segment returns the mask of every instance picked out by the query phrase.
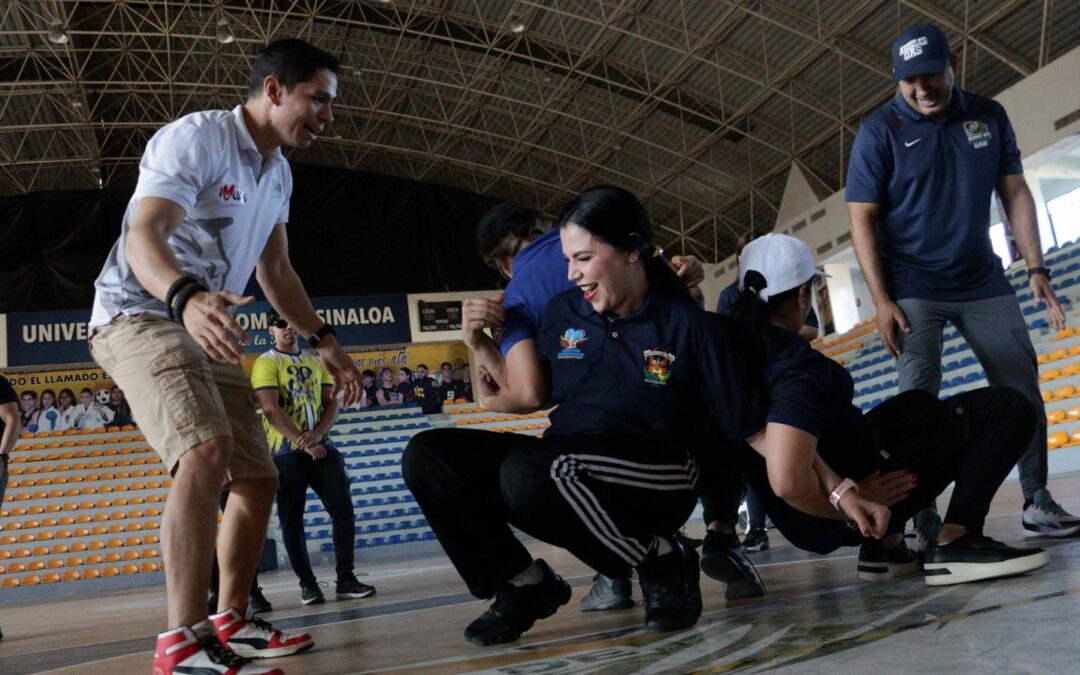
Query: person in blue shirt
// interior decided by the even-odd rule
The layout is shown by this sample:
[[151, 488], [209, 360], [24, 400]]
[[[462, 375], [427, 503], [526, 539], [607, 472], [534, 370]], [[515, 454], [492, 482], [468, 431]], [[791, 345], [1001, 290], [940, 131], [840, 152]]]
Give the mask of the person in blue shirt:
[[[766, 516], [763, 506], [752, 490], [748, 488], [746, 493], [747, 529], [742, 545], [747, 552], [755, 552], [768, 550], [770, 544], [766, 528]], [[724, 288], [718, 299], [716, 313], [729, 317], [740, 295], [739, 279]], [[799, 335], [808, 340], [818, 337], [820, 323], [812, 305], [808, 311], [803, 327], [799, 331]], [[740, 236], [736, 244], [735, 260], [738, 265], [743, 249], [752, 241], [762, 236], [762, 232], [752, 229]], [[703, 497], [705, 508], [704, 516], [710, 532], [716, 527], [720, 527], [721, 523], [713, 519], [714, 511], [707, 497]]]
[[[510, 281], [500, 297], [467, 299], [463, 304], [463, 339], [477, 357], [478, 376], [489, 381], [489, 396], [480, 402], [488, 409], [498, 412], [516, 412], [542, 405], [538, 389], [542, 376], [538, 368], [535, 340], [543, 311], [549, 301], [559, 293], [574, 287], [567, 277], [567, 264], [563, 257], [558, 230], [533, 210], [507, 202], [490, 209], [479, 222], [477, 233], [478, 245], [482, 258]], [[708, 574], [727, 584], [728, 599], [761, 595], [765, 592], [751, 564], [738, 551], [733, 529], [719, 517], [714, 527], [726, 531], [722, 539], [710, 534], [703, 552], [703, 563]], [[612, 579], [598, 573], [591, 589], [580, 604], [583, 611], [612, 610], [634, 607], [630, 578]], [[700, 294], [698, 284], [705, 278], [701, 262], [690, 256], [674, 256], [670, 262], [679, 277], [683, 279], [694, 297]], [[485, 327], [500, 333], [498, 342], [484, 332]], [[716, 512], [729, 510], [728, 505], [718, 506]]]
[[[769, 234], [746, 246], [739, 268], [743, 289], [734, 310], [734, 323], [744, 335], [742, 361], [764, 374], [768, 411], [748, 426], [760, 428], [745, 443], [733, 444], [725, 458], [747, 478], [777, 527], [794, 546], [823, 554], [845, 545], [860, 545], [858, 576], [865, 580], [883, 580], [919, 571], [919, 562], [903, 541], [903, 524], [955, 482], [944, 524], [926, 527], [926, 585], [945, 585], [1023, 573], [1047, 565], [1050, 556], [1042, 549], [1010, 547], [982, 535], [984, 521], [994, 495], [1025, 448], [1036, 423], [1037, 411], [1018, 391], [989, 386], [942, 400], [921, 390], [908, 391], [881, 404], [864, 416], [852, 403], [854, 384], [849, 372], [798, 337], [809, 303], [810, 287], [816, 273], [809, 245], [789, 235]], [[879, 539], [863, 537], [835, 517], [851, 494], [861, 494], [871, 502], [890, 506], [874, 518], [886, 517], [885, 536]]]
[[[642, 203], [623, 189], [604, 186], [589, 189], [569, 205], [560, 220], [560, 244], [573, 288], [555, 296], [545, 309], [534, 343], [536, 367], [542, 374], [534, 407], [556, 402], [543, 438], [453, 428], [424, 431], [413, 438], [403, 454], [403, 477], [455, 567], [476, 598], [495, 598], [492, 607], [466, 628], [465, 638], [482, 646], [510, 642], [570, 600], [570, 587], [543, 561], [534, 559], [511, 531], [511, 524], [532, 536], [565, 549], [608, 578], [625, 578], [635, 568], [642, 583], [646, 630], [674, 630], [695, 624], [701, 612], [698, 556], [677, 534], [695, 506], [698, 463], [690, 451], [706, 436], [717, 443], [749, 436], [744, 420], [754, 419], [755, 383], [745, 380], [727, 320], [700, 309], [653, 245], [651, 225]], [[488, 400], [497, 384], [483, 378], [474, 383], [482, 400]]]
[[[991, 199], [995, 189], [1003, 204], [1005, 217], [1026, 260], [1031, 290], [1036, 301], [1046, 305], [1050, 323], [1059, 330], [1066, 320], [1050, 283], [1050, 271], [1044, 267], [1033, 197], [1025, 181], [1016, 136], [1001, 104], [959, 88], [955, 83], [956, 55], [951, 53], [946, 35], [935, 25], [919, 24], [905, 29], [892, 45], [893, 79], [898, 89], [896, 97], [869, 114], [862, 122], [850, 154], [845, 195], [849, 210], [853, 245], [876, 308], [877, 323], [885, 348], [897, 361], [900, 392], [919, 389], [938, 395], [942, 379], [941, 358], [943, 324], [951, 321], [971, 347], [992, 385], [1015, 388], [1040, 410], [1044, 409], [1038, 382], [1036, 355], [1016, 296], [991, 245], [988, 230]], [[1080, 532], [1080, 520], [1065, 511], [1047, 491], [1047, 422], [1043, 415], [1018, 466], [1024, 503], [1021, 521], [1028, 536], [1070, 536]]]

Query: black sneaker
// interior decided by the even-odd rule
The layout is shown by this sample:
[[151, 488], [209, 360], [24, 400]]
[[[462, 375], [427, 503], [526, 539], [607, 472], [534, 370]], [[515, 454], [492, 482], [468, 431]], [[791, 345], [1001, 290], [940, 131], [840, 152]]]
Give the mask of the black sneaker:
[[708, 530], [702, 547], [701, 562], [701, 570], [712, 579], [726, 584], [725, 599], [732, 600], [765, 596], [765, 586], [752, 564], [740, 550], [740, 545], [735, 533], [725, 534]]
[[702, 612], [702, 599], [700, 589], [700, 575], [699, 556], [691, 546], [677, 538], [673, 540], [674, 549], [667, 554], [647, 559], [637, 567], [645, 611], [645, 630], [657, 632], [678, 630], [688, 628], [696, 624]]
[[322, 604], [326, 601], [319, 583], [310, 585], [306, 584], [301, 584], [301, 600], [303, 605], [309, 605]]
[[864, 581], [883, 581], [916, 573], [920, 570], [921, 564], [918, 555], [908, 547], [903, 538], [898, 545], [891, 547], [884, 546], [878, 539], [868, 539], [861, 543], [857, 566], [857, 577]]
[[464, 636], [470, 642], [483, 646], [514, 642], [539, 619], [547, 618], [555, 613], [559, 607], [568, 603], [571, 596], [571, 587], [541, 559], [536, 559], [543, 572], [543, 579], [536, 585], [518, 586], [508, 583], [497, 592], [492, 606], [465, 629]]
[[376, 589], [372, 586], [364, 584], [358, 581], [354, 575], [350, 574], [348, 577], [336, 580], [336, 597], [339, 599], [353, 599], [370, 597], [376, 594]]
[[1014, 548], [983, 535], [969, 532], [947, 544], [930, 543], [924, 565], [926, 586], [948, 585], [1020, 574], [1038, 569], [1049, 563], [1049, 554], [1041, 548]]
[[[273, 612], [273, 607], [266, 597], [263, 595], [261, 586], [256, 586], [251, 589], [249, 596], [249, 605], [253, 614], [268, 613]], [[211, 613], [217, 613], [216, 611]]]
[[742, 548], [750, 552], [758, 552], [768, 550], [770, 545], [766, 529], [753, 529], [748, 531], [742, 543]]

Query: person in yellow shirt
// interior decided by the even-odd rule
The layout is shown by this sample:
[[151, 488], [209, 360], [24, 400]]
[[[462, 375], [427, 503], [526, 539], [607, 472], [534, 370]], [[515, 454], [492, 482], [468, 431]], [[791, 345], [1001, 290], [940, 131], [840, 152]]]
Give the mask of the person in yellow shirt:
[[269, 330], [276, 346], [255, 360], [251, 377], [261, 410], [269, 447], [279, 472], [279, 486], [277, 496], [278, 516], [291, 566], [300, 580], [302, 604], [321, 604], [325, 599], [311, 567], [304, 531], [306, 492], [309, 487], [317, 494], [331, 517], [337, 576], [336, 593], [338, 598], [361, 598], [375, 595], [376, 589], [357, 580], [354, 573], [354, 512], [350, 492], [350, 483], [342, 456], [330, 439], [329, 432], [337, 417], [339, 403], [331, 394], [334, 382], [316, 354], [299, 350], [296, 331], [275, 312], [271, 311], [268, 318]]

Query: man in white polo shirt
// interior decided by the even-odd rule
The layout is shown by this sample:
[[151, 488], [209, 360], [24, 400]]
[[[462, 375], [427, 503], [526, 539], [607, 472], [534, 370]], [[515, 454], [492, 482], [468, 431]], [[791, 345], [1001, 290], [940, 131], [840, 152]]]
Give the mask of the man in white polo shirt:
[[[259, 559], [278, 480], [252, 401], [253, 390], [239, 363], [250, 338], [230, 314], [230, 307], [250, 304], [254, 298], [240, 296], [253, 270], [270, 303], [315, 347], [349, 406], [358, 399], [360, 374], [337, 342], [332, 328], [317, 316], [289, 260], [286, 235], [292, 179], [280, 146], [307, 147], [332, 120], [331, 104], [336, 95], [338, 60], [301, 40], [284, 39], [266, 46], [253, 62], [247, 102], [230, 111], [194, 112], [162, 128], [149, 142], [141, 161], [138, 183], [123, 220], [121, 235], [97, 280], [90, 340], [91, 355], [126, 392], [139, 425], [174, 477], [162, 531], [170, 630], [159, 635], [153, 672], [279, 673], [250, 663], [243, 657], [264, 658], [293, 654], [314, 646], [310, 635], [286, 635], [250, 614], [247, 594]], [[217, 540], [220, 575], [219, 607], [226, 611], [208, 618], [206, 602], [215, 537], [219, 493], [225, 485], [231, 493]]]

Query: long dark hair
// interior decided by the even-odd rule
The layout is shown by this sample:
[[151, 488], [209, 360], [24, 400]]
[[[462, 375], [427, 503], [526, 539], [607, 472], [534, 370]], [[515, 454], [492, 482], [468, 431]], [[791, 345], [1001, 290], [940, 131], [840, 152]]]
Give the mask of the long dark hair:
[[767, 301], [762, 300], [759, 293], [767, 288], [767, 282], [763, 274], [755, 270], [747, 270], [742, 280], [742, 289], [732, 309], [731, 316], [736, 328], [747, 340], [750, 347], [756, 351], [755, 356], [762, 360], [766, 358], [768, 345], [768, 330], [772, 317], [792, 298], [797, 296], [804, 284], [785, 291], [774, 296], [770, 295]]
[[652, 225], [645, 207], [631, 192], [615, 186], [601, 185], [588, 188], [567, 205], [557, 223], [560, 229], [570, 224], [577, 225], [622, 252], [638, 251], [642, 259], [650, 285], [667, 294], [689, 297], [689, 290], [671, 269], [654, 243]]

